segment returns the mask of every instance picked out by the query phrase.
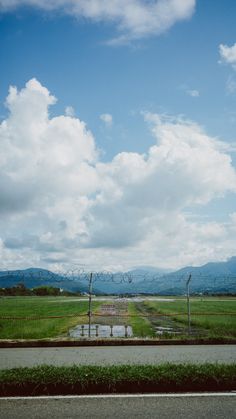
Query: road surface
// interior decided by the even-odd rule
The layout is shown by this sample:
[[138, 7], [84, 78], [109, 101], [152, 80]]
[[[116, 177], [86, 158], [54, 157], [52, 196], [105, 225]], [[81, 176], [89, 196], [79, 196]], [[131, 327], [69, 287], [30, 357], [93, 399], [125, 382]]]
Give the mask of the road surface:
[[203, 394], [194, 395], [159, 395], [97, 396], [60, 397], [17, 399], [0, 399], [0, 417], [6, 419], [18, 419], [29, 418], [42, 419], [55, 418], [59, 419], [64, 418], [73, 418], [90, 419], [94, 418], [111, 419], [135, 418], [185, 419], [189, 418], [194, 419], [234, 419], [236, 408], [236, 394], [209, 395]]
[[153, 365], [165, 362], [182, 363], [190, 362], [191, 363], [216, 362], [221, 363], [231, 363], [236, 362], [236, 345], [194, 345], [158, 346], [108, 346], [84, 347], [28, 348], [0, 348], [0, 369], [29, 366], [30, 367], [42, 364], [59, 365], [103, 365], [146, 364]]

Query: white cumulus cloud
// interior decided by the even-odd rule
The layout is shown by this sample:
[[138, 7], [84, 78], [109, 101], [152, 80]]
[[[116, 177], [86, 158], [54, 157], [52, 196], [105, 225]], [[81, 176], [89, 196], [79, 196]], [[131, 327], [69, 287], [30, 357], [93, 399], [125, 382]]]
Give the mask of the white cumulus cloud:
[[34, 203], [38, 209], [38, 201], [47, 200], [53, 199], [54, 194], [61, 193], [63, 198], [69, 195], [78, 188], [87, 192], [93, 188], [88, 178], [95, 176], [93, 166], [97, 157], [97, 152], [92, 134], [87, 129], [85, 123], [76, 118], [62, 115], [53, 118], [49, 118], [48, 108], [56, 102], [55, 97], [35, 79], [31, 79], [22, 90], [18, 91], [15, 87], [11, 87], [6, 102], [9, 112], [9, 117], [0, 124], [0, 138], [1, 146], [0, 165], [1, 181], [0, 185], [1, 197], [1, 206], [0, 211], [14, 211], [19, 208], [23, 208]]
[[230, 46], [229, 46], [225, 44], [220, 44], [219, 46], [219, 50], [221, 61], [227, 64], [230, 64], [236, 71], [236, 42], [234, 45]]
[[112, 43], [123, 42], [133, 39], [137, 39], [151, 35], [158, 35], [166, 31], [177, 22], [183, 20], [188, 19], [193, 15], [195, 8], [196, 0], [152, 0], [150, 1], [142, 0], [52, 0], [1, 0], [0, 5], [0, 11], [4, 12], [13, 10], [18, 7], [26, 5], [43, 9], [47, 11], [61, 10], [68, 14], [72, 15], [78, 18], [85, 18], [96, 22], [101, 21], [115, 23], [121, 33], [119, 37], [114, 39]]
[[230, 256], [235, 253], [235, 214], [231, 214], [225, 223], [197, 220], [193, 221], [186, 216], [186, 212], [208, 204], [214, 198], [223, 198], [227, 193], [236, 193], [236, 174], [225, 144], [210, 136], [197, 124], [182, 118], [148, 113], [144, 114], [146, 122], [153, 133], [153, 145], [144, 154], [127, 152], [118, 153], [111, 161], [105, 163], [100, 160], [93, 135], [79, 118], [66, 115], [50, 117], [49, 109], [57, 100], [37, 79], [32, 79], [20, 90], [11, 86], [6, 102], [10, 114], [0, 125], [0, 232], [0, 253], [6, 268], [29, 266], [45, 266], [53, 268], [58, 263], [69, 266], [79, 262], [102, 269], [108, 267], [126, 268], [139, 264], [151, 264], [167, 267], [175, 267], [190, 263], [202, 263], [208, 260]]
[[65, 112], [66, 116], [73, 117], [75, 116], [75, 111], [73, 107], [72, 106], [68, 106], [65, 108]]
[[230, 157], [221, 151], [221, 144], [210, 137], [196, 124], [190, 121], [168, 118], [154, 114], [146, 114], [146, 120], [151, 124], [156, 143], [143, 155], [136, 153], [124, 152], [116, 155], [110, 163], [97, 163], [97, 170], [103, 182], [101, 190], [91, 209], [90, 237], [89, 244], [99, 246], [118, 246], [129, 245], [143, 239], [154, 226], [162, 223], [161, 219], [168, 219], [174, 217], [185, 208], [197, 204], [204, 205], [214, 198], [223, 196], [228, 191], [236, 191], [236, 175], [231, 163]]

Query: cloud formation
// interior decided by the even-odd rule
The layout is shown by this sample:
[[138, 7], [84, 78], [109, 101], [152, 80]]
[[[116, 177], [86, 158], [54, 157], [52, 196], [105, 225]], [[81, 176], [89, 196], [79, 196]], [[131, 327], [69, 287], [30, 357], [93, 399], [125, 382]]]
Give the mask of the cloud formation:
[[231, 75], [227, 78], [226, 85], [226, 90], [228, 94], [234, 94], [236, 91], [236, 79]]
[[110, 162], [101, 162], [95, 140], [85, 123], [78, 118], [65, 115], [50, 117], [49, 110], [56, 102], [56, 98], [35, 79], [31, 79], [21, 91], [11, 86], [6, 102], [10, 115], [0, 124], [0, 142], [1, 146], [0, 161], [0, 232], [0, 254], [7, 268], [33, 265], [55, 267], [57, 260], [70, 264], [83, 263], [101, 268], [127, 268], [133, 265], [146, 264], [176, 267], [188, 263], [202, 263], [210, 259], [227, 257], [234, 254], [236, 219], [235, 214], [229, 214], [229, 220], [224, 223], [188, 219], [187, 212], [209, 203], [213, 198], [223, 198], [225, 193], [236, 193], [236, 174], [225, 144], [207, 135], [198, 124], [179, 117], [145, 113], [144, 118], [153, 134], [154, 144], [144, 154], [125, 152], [118, 153]]
[[221, 59], [220, 63], [221, 62], [231, 65], [236, 71], [236, 42], [234, 45], [230, 46], [229, 46], [225, 44], [220, 44], [219, 47], [219, 51]]
[[40, 8], [47, 11], [61, 10], [65, 13], [74, 16], [79, 19], [83, 18], [91, 20], [96, 22], [103, 21], [111, 23], [115, 23], [121, 35], [109, 43], [118, 43], [153, 35], [158, 35], [164, 32], [174, 25], [176, 22], [190, 18], [193, 14], [195, 9], [196, 0], [153, 0], [149, 1], [143, 0], [47, 0], [0, 0], [0, 11], [5, 12], [13, 10], [18, 7], [25, 5]]
[[186, 92], [189, 96], [194, 97], [199, 97], [200, 95], [199, 91], [195, 89], [191, 90], [192, 89], [186, 91]]
[[65, 109], [65, 115], [70, 117], [74, 117], [75, 115], [75, 111], [73, 107], [71, 106], [67, 106]]
[[107, 127], [111, 127], [113, 123], [113, 118], [111, 114], [105, 113], [106, 114], [102, 114], [101, 113], [100, 118], [104, 123]]

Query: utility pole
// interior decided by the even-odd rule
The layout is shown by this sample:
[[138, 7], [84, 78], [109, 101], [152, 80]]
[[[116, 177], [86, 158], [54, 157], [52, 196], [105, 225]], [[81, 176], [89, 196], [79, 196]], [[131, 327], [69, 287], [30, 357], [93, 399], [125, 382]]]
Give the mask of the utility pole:
[[92, 313], [91, 309], [92, 297], [92, 281], [93, 275], [91, 271], [89, 281], [89, 309], [88, 313], [89, 321], [88, 336], [90, 339], [91, 335], [91, 321]]
[[189, 286], [191, 278], [191, 274], [190, 273], [186, 283], [187, 297], [187, 304], [188, 320], [188, 333], [190, 336], [191, 330], [191, 323], [190, 306], [190, 293]]

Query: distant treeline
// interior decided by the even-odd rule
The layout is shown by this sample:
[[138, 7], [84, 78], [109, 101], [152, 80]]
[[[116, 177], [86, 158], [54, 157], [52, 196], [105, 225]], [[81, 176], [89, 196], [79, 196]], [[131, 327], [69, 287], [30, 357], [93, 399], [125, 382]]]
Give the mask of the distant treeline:
[[[0, 288], [0, 296], [62, 296], [80, 296], [86, 294], [78, 291], [73, 292], [56, 287], [45, 285], [37, 287], [30, 289], [25, 286], [23, 282], [12, 287]], [[141, 297], [146, 297], [154, 295], [162, 297], [165, 296], [173, 297], [176, 295], [184, 296], [186, 294], [178, 293], [174, 294], [164, 293], [119, 293], [115, 294], [121, 298], [127, 298], [140, 296]], [[235, 297], [236, 295], [234, 292], [214, 292], [206, 291], [202, 293], [192, 292], [191, 297], [221, 296], [231, 296]], [[110, 296], [110, 294], [102, 293], [97, 291], [96, 295]]]
[[41, 286], [30, 289], [25, 287], [24, 283], [20, 283], [16, 285], [16, 286], [4, 288], [0, 288], [0, 296], [30, 296], [34, 295], [39, 296], [59, 296], [82, 295], [78, 292], [72, 292], [64, 290], [61, 289], [56, 287], [50, 286]]

